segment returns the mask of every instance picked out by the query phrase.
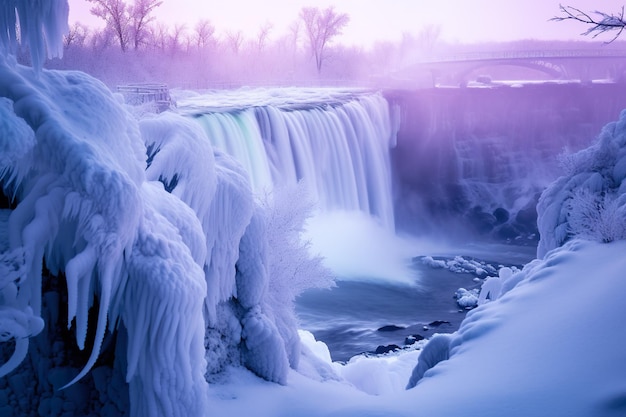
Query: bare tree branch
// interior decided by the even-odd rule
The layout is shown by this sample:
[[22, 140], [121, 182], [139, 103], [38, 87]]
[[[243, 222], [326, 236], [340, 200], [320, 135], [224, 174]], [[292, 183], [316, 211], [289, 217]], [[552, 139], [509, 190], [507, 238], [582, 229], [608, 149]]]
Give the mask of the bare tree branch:
[[571, 20], [591, 26], [581, 35], [590, 35], [594, 38], [602, 34], [613, 31], [617, 32], [615, 35], [608, 43], [615, 41], [622, 33], [626, 27], [626, 22], [624, 18], [625, 9], [623, 5], [619, 13], [611, 14], [600, 11], [595, 11], [591, 13], [586, 13], [577, 8], [570, 6], [564, 6], [559, 4], [561, 15], [553, 17], [550, 21], [564, 21]]
[[273, 28], [273, 24], [269, 22], [266, 22], [259, 30], [258, 34], [257, 35], [257, 47], [258, 51], [262, 51], [263, 50], [265, 46], [270, 33]]

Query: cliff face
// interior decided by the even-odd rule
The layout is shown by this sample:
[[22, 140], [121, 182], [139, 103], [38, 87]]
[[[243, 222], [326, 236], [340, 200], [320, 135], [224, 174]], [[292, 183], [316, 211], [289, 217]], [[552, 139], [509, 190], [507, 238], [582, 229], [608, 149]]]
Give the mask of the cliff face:
[[545, 83], [520, 87], [464, 88], [388, 91], [385, 98], [402, 109], [397, 145], [391, 152], [394, 183], [394, 202], [398, 229], [419, 234], [478, 234], [506, 240], [520, 239], [535, 242], [537, 238], [535, 206], [540, 192], [561, 174], [558, 161], [560, 155], [586, 147], [595, 140], [602, 126], [615, 119], [626, 105], [626, 84], [563, 84]]

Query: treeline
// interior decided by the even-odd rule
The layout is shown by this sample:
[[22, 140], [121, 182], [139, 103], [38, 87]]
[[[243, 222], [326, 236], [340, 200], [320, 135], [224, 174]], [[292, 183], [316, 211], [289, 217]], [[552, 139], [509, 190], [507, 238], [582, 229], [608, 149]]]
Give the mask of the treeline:
[[[285, 33], [278, 33], [270, 22], [260, 25], [254, 37], [247, 37], [240, 31], [226, 31], [218, 33], [214, 24], [205, 18], [194, 25], [167, 25], [154, 19], [152, 13], [162, 2], [154, 0], [136, 0], [130, 5], [121, 0], [88, 0], [95, 4], [91, 12], [106, 22], [104, 29], [92, 29], [80, 23], [74, 23], [65, 39], [63, 58], [47, 61], [46, 68], [81, 70], [93, 75], [110, 85], [133, 82], [165, 82], [171, 85], [192, 88], [232, 87], [242, 85], [319, 85], [340, 84], [347, 85], [366, 84], [400, 66], [426, 40], [406, 34], [401, 43], [382, 43], [368, 49], [344, 46], [339, 42], [343, 29], [349, 24], [350, 16], [331, 7], [324, 9], [311, 7], [303, 8]], [[438, 31], [433, 28], [427, 35], [438, 37]], [[28, 59], [26, 54], [22, 54], [22, 59]]]
[[[350, 16], [331, 8], [303, 8], [286, 31], [279, 33], [269, 21], [258, 28], [255, 35], [246, 37], [241, 31], [217, 31], [215, 26], [209, 19], [202, 19], [194, 24], [169, 26], [155, 19], [152, 12], [163, 2], [156, 0], [136, 0], [131, 4], [121, 0], [88, 0], [94, 4], [92, 13], [104, 20], [106, 26], [101, 29], [90, 28], [80, 23], [73, 24], [64, 40], [64, 57], [46, 62], [46, 68], [82, 70], [98, 78], [111, 87], [121, 84], [141, 82], [158, 82], [185, 88], [229, 88], [246, 85], [257, 86], [294, 86], [320, 85], [373, 86], [406, 83], [413, 85], [433, 83], [430, 74], [416, 74], [414, 63], [432, 56], [481, 51], [570, 49], [599, 48], [599, 42], [551, 42], [531, 40], [503, 43], [473, 44], [450, 44], [442, 41], [439, 26], [416, 28], [416, 33], [404, 33], [401, 39], [395, 42], [380, 42], [368, 48], [342, 45], [341, 40], [342, 31], [350, 22]], [[506, 67], [488, 70], [492, 76], [530, 77], [543, 76], [522, 69]], [[27, 64], [29, 58], [28, 51], [20, 50], [17, 59]], [[615, 42], [602, 48], [621, 48], [623, 43]]]

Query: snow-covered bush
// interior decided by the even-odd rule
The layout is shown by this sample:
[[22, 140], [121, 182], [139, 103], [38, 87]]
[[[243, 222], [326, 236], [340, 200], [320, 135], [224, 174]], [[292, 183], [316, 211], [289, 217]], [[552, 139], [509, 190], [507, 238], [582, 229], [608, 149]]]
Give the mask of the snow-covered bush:
[[607, 243], [626, 238], [626, 211], [624, 206], [620, 206], [617, 198], [614, 193], [605, 193], [595, 194], [586, 189], [574, 190], [572, 197], [568, 202], [567, 208], [569, 216], [568, 221], [569, 234], [577, 236], [586, 239]]
[[597, 141], [588, 148], [562, 158], [565, 162], [566, 174], [548, 187], [542, 195], [537, 206], [538, 214], [538, 226], [541, 237], [538, 248], [538, 256], [543, 257], [549, 251], [576, 237], [604, 242], [608, 242], [626, 238], [626, 176], [626, 111], [623, 111], [618, 121], [610, 123], [604, 127]]
[[268, 269], [269, 279], [267, 299], [267, 308], [272, 311], [278, 329], [283, 339], [291, 367], [297, 368], [300, 355], [300, 339], [297, 333], [298, 327], [295, 310], [295, 299], [304, 291], [311, 288], [330, 288], [333, 284], [333, 277], [330, 270], [323, 265], [321, 257], [311, 253], [310, 242], [303, 240], [302, 234], [307, 220], [313, 213], [315, 205], [303, 182], [296, 184], [276, 187], [262, 204], [266, 218], [266, 235], [268, 251]]

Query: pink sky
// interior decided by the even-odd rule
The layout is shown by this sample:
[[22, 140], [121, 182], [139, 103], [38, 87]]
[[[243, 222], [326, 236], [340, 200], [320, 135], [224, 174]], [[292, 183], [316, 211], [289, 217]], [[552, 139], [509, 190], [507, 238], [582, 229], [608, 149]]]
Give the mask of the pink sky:
[[[468, 42], [496, 40], [535, 39], [559, 40], [568, 39], [581, 39], [580, 34], [586, 28], [573, 22], [547, 22], [559, 12], [559, 2], [590, 12], [600, 7], [603, 11], [618, 12], [624, 0], [421, 0], [170, 0], [164, 0], [154, 15], [158, 19], [171, 25], [183, 23], [191, 30], [199, 19], [209, 19], [216, 27], [218, 34], [230, 30], [242, 30], [247, 37], [253, 37], [264, 23], [269, 22], [274, 24], [272, 35], [273, 39], [285, 33], [289, 24], [296, 19], [301, 8], [312, 5], [322, 8], [333, 4], [338, 12], [349, 13], [351, 20], [340, 41], [345, 44], [371, 45], [377, 40], [398, 40], [403, 32], [419, 33], [420, 28], [430, 24], [439, 25], [444, 40]], [[70, 10], [70, 23], [80, 21], [89, 25], [102, 25], [101, 21], [89, 14], [91, 4], [85, 0], [69, 0]]]

